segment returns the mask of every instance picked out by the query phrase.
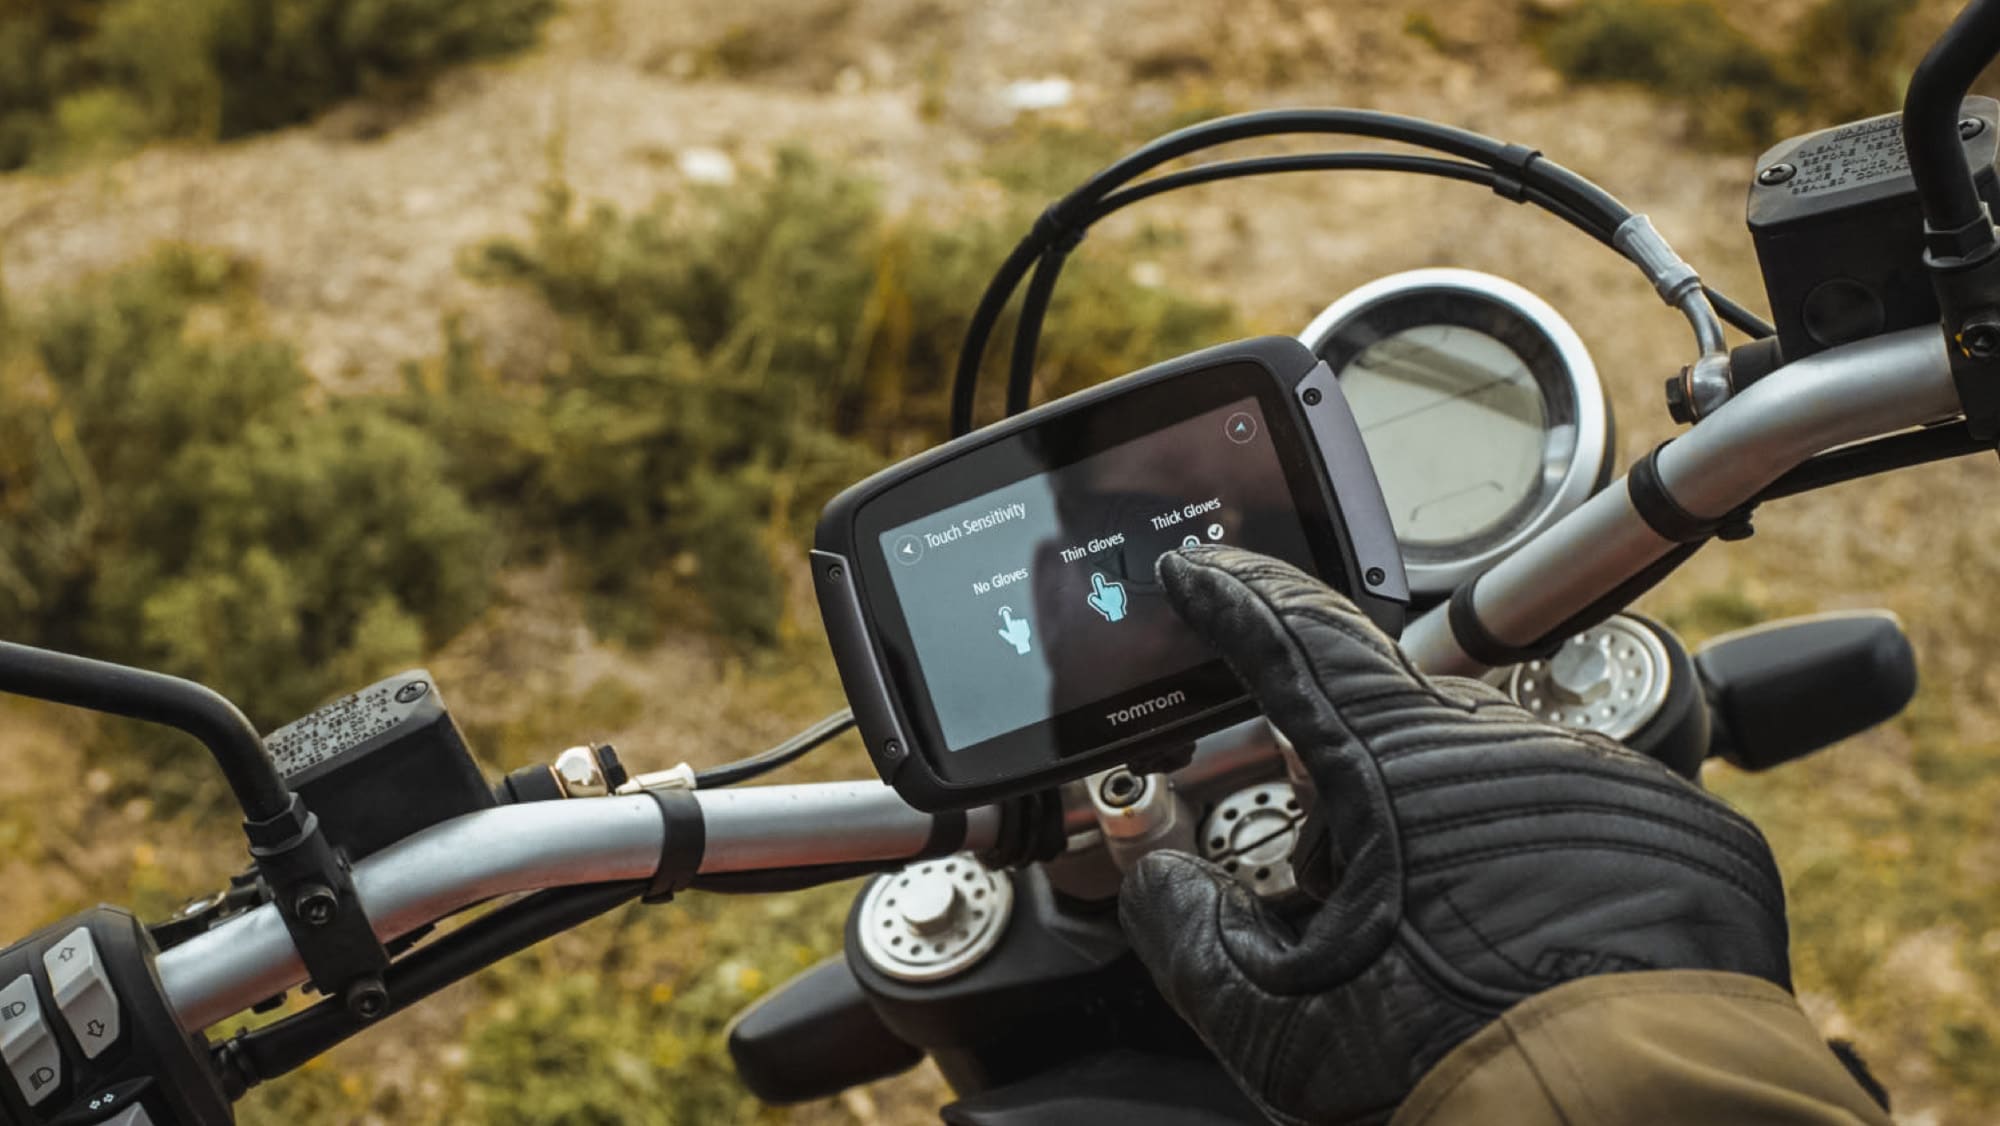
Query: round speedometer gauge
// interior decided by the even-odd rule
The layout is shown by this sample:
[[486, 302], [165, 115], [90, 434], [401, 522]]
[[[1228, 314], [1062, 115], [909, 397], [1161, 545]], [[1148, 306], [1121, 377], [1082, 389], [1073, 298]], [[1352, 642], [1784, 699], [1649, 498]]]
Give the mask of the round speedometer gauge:
[[1606, 482], [1611, 462], [1611, 422], [1594, 367], [1574, 330], [1546, 303], [1510, 281], [1467, 270], [1429, 268], [1388, 277], [1348, 294], [1316, 318], [1301, 339], [1328, 363], [1341, 383], [1382, 486], [1415, 595], [1441, 598], [1571, 510]]

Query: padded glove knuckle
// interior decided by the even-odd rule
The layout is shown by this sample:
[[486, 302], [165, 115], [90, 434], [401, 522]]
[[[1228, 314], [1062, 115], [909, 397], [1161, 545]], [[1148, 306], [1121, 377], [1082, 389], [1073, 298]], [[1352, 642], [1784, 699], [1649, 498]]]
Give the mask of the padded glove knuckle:
[[1331, 894], [1299, 931], [1278, 925], [1223, 873], [1195, 860], [1149, 858], [1129, 877], [1121, 911], [1136, 948], [1164, 989], [1258, 1104], [1283, 1121], [1339, 1122], [1379, 1119], [1447, 1052], [1522, 997], [1576, 977], [1641, 969], [1713, 969], [1752, 974], [1790, 988], [1783, 888], [1767, 843], [1751, 822], [1662, 765], [1610, 741], [1548, 725], [1482, 682], [1424, 678], [1352, 605], [1295, 569], [1230, 547], [1204, 547], [1163, 558], [1160, 574], [1176, 607], [1225, 655], [1296, 749], [1315, 779], [1332, 854], [1342, 859]]

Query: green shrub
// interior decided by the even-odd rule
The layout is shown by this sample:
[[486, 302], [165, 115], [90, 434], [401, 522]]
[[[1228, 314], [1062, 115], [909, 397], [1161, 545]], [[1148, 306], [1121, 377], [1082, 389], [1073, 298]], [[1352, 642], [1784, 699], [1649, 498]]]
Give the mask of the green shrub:
[[1792, 68], [1810, 92], [1809, 105], [1814, 119], [1810, 124], [1827, 125], [1898, 110], [1916, 54], [1906, 51], [1903, 34], [1905, 19], [1913, 6], [1906, 0], [1822, 0], [1805, 16], [1790, 54]]
[[30, 0], [0, 8], [0, 170], [118, 149], [152, 137], [235, 137], [305, 121], [336, 102], [359, 95], [416, 90], [453, 63], [512, 52], [532, 43], [555, 0], [126, 0]]
[[1761, 143], [1771, 139], [1779, 117], [1803, 92], [1781, 73], [1781, 66], [1731, 24], [1713, 0], [1584, 0], [1556, 16], [1540, 37], [1542, 51], [1551, 64], [1569, 80], [1585, 83], [1632, 83], [1647, 87], [1687, 106], [1699, 137], [1717, 145]]
[[259, 328], [245, 268], [217, 255], [176, 248], [58, 299], [39, 315], [12, 317], [0, 339], [0, 635], [156, 667], [208, 683], [236, 699], [264, 726], [284, 722], [331, 695], [417, 659], [469, 622], [485, 604], [492, 553], [489, 527], [445, 480], [443, 458], [430, 436], [363, 399], [315, 406], [308, 377], [290, 350]]
[[1906, 0], [1820, 0], [1802, 14], [1785, 49], [1773, 51], [1759, 45], [1731, 23], [1715, 0], [1584, 0], [1552, 11], [1529, 10], [1532, 31], [1550, 65], [1576, 83], [1635, 83], [1683, 105], [1698, 140], [1721, 147], [1761, 146], [1793, 132], [1895, 111], [1903, 84], [1902, 28], [1910, 7]]
[[[771, 172], [730, 190], [699, 194], [684, 212], [665, 202], [631, 217], [602, 206], [579, 209], [567, 189], [552, 189], [529, 240], [481, 246], [467, 264], [476, 277], [527, 289], [545, 301], [562, 326], [562, 348], [539, 378], [512, 383], [480, 368], [462, 341], [419, 379], [418, 417], [453, 451], [455, 470], [472, 495], [511, 519], [525, 549], [563, 549], [600, 630], [641, 641], [672, 621], [700, 623], [756, 644], [777, 638], [786, 613], [784, 566], [827, 497], [887, 457], [908, 453], [942, 438], [948, 384], [964, 321], [1012, 234], [984, 223], [954, 231], [885, 216], [870, 185], [832, 172], [800, 152], [784, 152]], [[1042, 368], [1047, 386], [1060, 391], [1211, 342], [1233, 326], [1227, 310], [1134, 285], [1122, 272], [1084, 260], [1055, 304]]]
[[847, 884], [783, 896], [742, 898], [690, 894], [665, 907], [628, 909], [600, 959], [580, 958], [575, 941], [567, 958], [545, 948], [501, 967], [486, 982], [498, 998], [478, 1016], [468, 1043], [466, 1120], [491, 1126], [527, 1126], [557, 1122], [582, 1126], [641, 1126], [778, 1120], [783, 1114], [763, 1107], [745, 1090], [725, 1052], [727, 1021], [765, 992], [841, 947], [842, 929], [856, 886]]

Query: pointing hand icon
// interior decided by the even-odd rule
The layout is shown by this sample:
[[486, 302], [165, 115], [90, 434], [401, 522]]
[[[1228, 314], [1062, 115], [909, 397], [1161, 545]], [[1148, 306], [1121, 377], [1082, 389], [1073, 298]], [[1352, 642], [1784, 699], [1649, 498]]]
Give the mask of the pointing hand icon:
[[1010, 643], [1018, 654], [1025, 655], [1029, 653], [1031, 648], [1031, 635], [1029, 623], [1024, 619], [1017, 619], [1012, 616], [1011, 608], [1003, 606], [999, 612], [1003, 625], [997, 631], [1002, 638]]
[[1102, 572], [1092, 574], [1092, 593], [1087, 597], [1088, 604], [1109, 622], [1120, 622], [1126, 615], [1127, 605], [1126, 592], [1121, 582], [1107, 582]]

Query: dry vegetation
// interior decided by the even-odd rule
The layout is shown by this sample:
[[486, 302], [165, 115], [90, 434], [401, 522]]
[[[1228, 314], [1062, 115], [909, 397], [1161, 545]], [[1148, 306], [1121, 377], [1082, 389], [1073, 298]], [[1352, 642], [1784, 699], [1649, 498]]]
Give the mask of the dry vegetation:
[[[1569, 86], [1547, 62], [1549, 24], [1621, 7], [1600, 1], [1439, 0], [1332, 6], [1292, 0], [1127, 0], [1086, 6], [1052, 0], [688, 0], [668, 12], [639, 0], [573, 0], [531, 54], [442, 77], [420, 100], [348, 104], [310, 124], [231, 144], [168, 144], [73, 171], [0, 176], [0, 254], [11, 308], [29, 308], [177, 238], [254, 262], [259, 314], [321, 387], [340, 395], [387, 392], [442, 354], [447, 316], [478, 369], [503, 380], [534, 375], [574, 350], [574, 328], [535, 287], [496, 287], [468, 275], [467, 247], [528, 239], [552, 176], [630, 216], [662, 196], [685, 202], [725, 156], [743, 185], [793, 142], [877, 184], [889, 215], [942, 230], [1008, 221], [1016, 194], [1056, 188], [1100, 158], [1189, 113], [1280, 104], [1358, 104], [1437, 117], [1539, 146], [1646, 211], [1714, 283], [1755, 306], [1760, 285], [1740, 216], [1756, 131], [1798, 125], [1833, 92], [1794, 45], [1826, 30], [1828, 4], [1772, 4], [1742, 40], [1774, 64], [1719, 72], [1809, 91], [1768, 121], [1707, 122], [1703, 105], [1628, 86]], [[1985, 1122], [2000, 1092], [2000, 884], [2000, 672], [1992, 659], [2000, 529], [1991, 459], [1971, 459], [1796, 501], [1760, 514], [1755, 540], [1708, 551], [1645, 603], [1695, 638], [1769, 616], [1878, 605], [1901, 614], [1923, 660], [1924, 690], [1909, 715], [1888, 728], [1766, 778], [1715, 770], [1710, 783], [1767, 826], [1791, 886], [1798, 981], [1810, 1010], [1874, 1060], [1910, 1123]], [[694, 1122], [750, 1114], [714, 1055], [719, 1022], [755, 992], [832, 947], [843, 892], [776, 900], [678, 905], [603, 921], [460, 987], [245, 1103], [245, 1122]], [[1626, 458], [1670, 435], [1657, 387], [1685, 352], [1684, 331], [1620, 262], [1555, 223], [1461, 186], [1351, 176], [1202, 189], [1121, 218], [1082, 252], [1107, 277], [1156, 280], [1232, 305], [1253, 328], [1290, 331], [1348, 287], [1398, 269], [1447, 264], [1486, 269], [1528, 284], [1569, 316], [1592, 348], [1618, 411]], [[429, 659], [488, 765], [509, 767], [585, 737], [610, 737], [639, 767], [730, 758], [775, 741], [838, 702], [807, 613], [758, 650], [677, 629], [647, 648], [604, 643], [558, 557], [511, 562], [482, 618]], [[42, 708], [0, 708], [0, 909], [18, 932], [99, 898], [154, 912], [217, 882], [241, 850], [197, 761], [126, 754], [132, 738]], [[945, 1094], [922, 1073], [779, 1119], [920, 1122]], [[1026, 113], [1007, 107], [1009, 84], [1049, 77], [1073, 83], [1067, 106]], [[1875, 56], [1900, 61], [1947, 10], [1929, 2]], [[820, 777], [862, 773], [859, 754], [845, 747], [810, 766]], [[974, 269], [950, 281], [970, 309]]]

